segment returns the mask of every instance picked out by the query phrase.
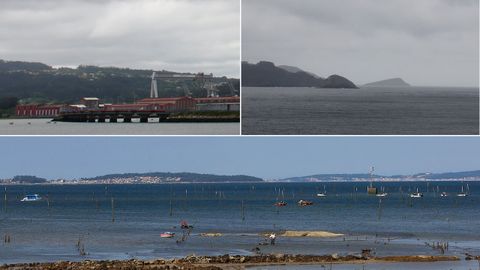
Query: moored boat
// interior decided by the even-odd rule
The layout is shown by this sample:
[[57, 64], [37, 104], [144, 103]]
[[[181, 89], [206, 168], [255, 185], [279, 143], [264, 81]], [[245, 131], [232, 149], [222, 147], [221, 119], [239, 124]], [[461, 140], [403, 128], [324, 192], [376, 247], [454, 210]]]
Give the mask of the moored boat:
[[469, 195], [464, 191], [464, 187], [462, 185], [461, 192], [460, 191], [457, 195], [457, 197], [466, 197]]
[[24, 202], [38, 201], [42, 199], [41, 198], [38, 194], [34, 194], [30, 195], [26, 195], [24, 198], [23, 197], [21, 201]]
[[324, 184], [323, 189], [325, 190], [322, 192], [317, 193], [317, 195], [315, 196], [320, 197], [326, 197], [327, 195], [326, 188]]
[[288, 204], [284, 201], [278, 201], [280, 202], [276, 202], [274, 205], [278, 207], [283, 207], [287, 205]]
[[299, 206], [308, 206], [313, 205], [313, 202], [305, 200], [299, 200], [298, 203]]
[[418, 189], [418, 187], [416, 191], [416, 192], [410, 194], [410, 197], [413, 198], [419, 198], [423, 197], [423, 193], [419, 192]]
[[171, 232], [164, 232], [160, 234], [160, 237], [163, 238], [173, 238], [175, 235], [175, 233]]
[[381, 190], [381, 192], [376, 194], [377, 197], [385, 197], [389, 194], [387, 192], [386, 194], [384, 187], [382, 187]]

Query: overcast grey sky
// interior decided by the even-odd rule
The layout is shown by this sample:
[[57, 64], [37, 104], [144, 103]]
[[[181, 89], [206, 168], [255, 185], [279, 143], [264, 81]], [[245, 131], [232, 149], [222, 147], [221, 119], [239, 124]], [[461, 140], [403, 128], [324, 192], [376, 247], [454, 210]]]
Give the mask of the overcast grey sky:
[[242, 9], [242, 59], [251, 62], [267, 60], [280, 64], [293, 65], [322, 76], [334, 74], [343, 75], [359, 84], [395, 77], [400, 77], [414, 85], [443, 86], [478, 86], [479, 59], [478, 42], [478, 17], [479, 0], [298, 0], [243, 0]]
[[0, 59], [12, 60], [37, 61], [56, 66], [77, 66], [81, 64], [91, 64], [96, 65], [193, 72], [212, 72], [216, 75], [224, 75], [239, 78], [240, 40], [240, 0], [40, 0], [0, 0]]

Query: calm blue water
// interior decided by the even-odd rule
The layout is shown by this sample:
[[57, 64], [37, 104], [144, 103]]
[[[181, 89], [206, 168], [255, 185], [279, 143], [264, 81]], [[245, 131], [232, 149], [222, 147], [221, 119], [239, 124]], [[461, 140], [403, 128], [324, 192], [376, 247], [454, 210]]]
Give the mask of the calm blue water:
[[336, 89], [296, 88], [242, 87], [242, 134], [265, 134], [269, 135], [286, 134], [392, 134], [421, 134], [425, 135], [456, 134], [479, 134], [479, 88], [435, 88], [431, 87], [385, 88]]
[[[451, 241], [451, 251], [460, 254], [466, 250], [480, 251], [480, 182], [469, 182], [471, 196], [464, 198], [455, 197], [453, 193], [460, 191], [460, 183], [385, 183], [381, 184], [390, 195], [379, 203], [379, 198], [365, 195], [367, 183], [326, 183], [327, 198], [315, 197], [318, 190], [323, 191], [323, 184], [310, 183], [211, 184], [121, 185], [51, 185], [7, 186], [7, 205], [1, 200], [0, 235], [9, 234], [12, 240], [10, 244], [0, 244], [0, 263], [9, 262], [102, 259], [146, 258], [184, 256], [192, 253], [201, 254], [249, 254], [251, 249], [262, 239], [257, 233], [275, 230], [322, 230], [343, 233], [353, 242], [346, 247], [342, 239], [314, 239], [282, 238], [276, 247], [268, 247], [266, 251], [300, 253], [317, 253], [340, 252], [345, 250], [357, 251], [374, 243], [358, 241], [367, 238], [373, 240], [375, 236], [396, 239], [387, 247], [379, 249], [378, 254], [431, 253], [424, 245], [425, 241]], [[185, 219], [195, 228], [185, 243], [176, 244], [174, 239], [160, 239], [159, 234], [165, 231], [173, 231], [180, 235], [179, 222]], [[39, 202], [19, 202], [23, 195], [37, 193], [50, 199]], [[406, 195], [417, 188], [426, 193], [424, 198], [411, 199]], [[75, 245], [80, 238], [88, 254], [85, 258], [80, 256]], [[314, 200], [314, 205], [310, 207], [299, 207], [294, 203], [300, 199]], [[199, 236], [204, 232], [223, 232], [223, 237], [209, 238]], [[290, 204], [283, 208], [273, 207], [278, 196]], [[442, 198], [436, 193], [437, 187], [441, 191], [451, 192], [453, 196]], [[114, 197], [114, 212], [115, 222], [112, 222], [111, 201]], [[4, 192], [2, 186], [0, 195], [3, 200]]]

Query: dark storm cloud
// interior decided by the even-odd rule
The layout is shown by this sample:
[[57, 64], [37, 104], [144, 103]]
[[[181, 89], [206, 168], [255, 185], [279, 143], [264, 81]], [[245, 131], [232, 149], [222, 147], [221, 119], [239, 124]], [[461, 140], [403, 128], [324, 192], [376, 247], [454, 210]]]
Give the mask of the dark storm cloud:
[[478, 85], [478, 0], [335, 0], [303, 0], [299, 1], [279, 0], [244, 0], [242, 12], [242, 57], [246, 60], [254, 62], [263, 59], [273, 61], [277, 63], [295, 65], [324, 76], [334, 73], [345, 75], [359, 84], [394, 77], [402, 77], [413, 84], [422, 85]]
[[217, 75], [239, 76], [239, 66], [238, 62], [240, 46], [239, 29], [240, 20], [239, 15], [240, 9], [239, 0], [138, 0], [102, 0], [98, 1], [90, 0], [77, 1], [69, 0], [44, 0], [40, 1], [28, 0], [17, 1], [1, 0], [0, 7], [0, 58], [10, 60], [39, 61], [58, 66], [76, 66], [80, 64], [92, 64], [106, 66], [121, 66], [125, 67], [163, 69], [179, 71], [199, 71], [212, 72]]

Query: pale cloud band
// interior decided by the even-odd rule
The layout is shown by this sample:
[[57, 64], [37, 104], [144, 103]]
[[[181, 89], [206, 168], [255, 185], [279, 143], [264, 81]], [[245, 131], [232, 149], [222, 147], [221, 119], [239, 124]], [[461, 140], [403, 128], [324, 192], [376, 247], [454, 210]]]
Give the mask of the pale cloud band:
[[239, 77], [240, 37], [240, 4], [238, 0], [130, 0], [90, 1], [57, 0], [27, 1], [1, 0], [0, 8], [0, 58], [11, 60], [38, 61], [57, 66], [76, 66], [82, 64], [123, 67], [191, 72], [212, 72], [216, 75], [222, 76]]

